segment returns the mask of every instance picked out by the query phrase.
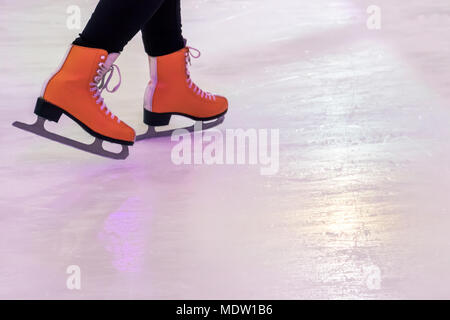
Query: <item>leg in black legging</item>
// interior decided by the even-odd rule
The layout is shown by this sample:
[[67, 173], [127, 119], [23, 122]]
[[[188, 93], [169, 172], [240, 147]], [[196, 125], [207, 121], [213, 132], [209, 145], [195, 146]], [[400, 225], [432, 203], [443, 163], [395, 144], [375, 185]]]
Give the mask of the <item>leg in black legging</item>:
[[145, 50], [148, 55], [153, 57], [160, 56], [172, 53], [181, 49], [185, 46], [184, 40], [182, 34], [181, 13], [180, 0], [165, 0], [159, 9], [143, 27], [142, 30], [142, 34]]
[[[103, 49], [110, 53], [115, 52], [121, 52], [125, 46], [146, 23], [158, 10], [164, 2], [164, 0], [101, 0], [98, 4], [87, 25], [79, 37], [74, 41], [74, 45]], [[173, 0], [168, 0], [165, 2], [170, 2]]]

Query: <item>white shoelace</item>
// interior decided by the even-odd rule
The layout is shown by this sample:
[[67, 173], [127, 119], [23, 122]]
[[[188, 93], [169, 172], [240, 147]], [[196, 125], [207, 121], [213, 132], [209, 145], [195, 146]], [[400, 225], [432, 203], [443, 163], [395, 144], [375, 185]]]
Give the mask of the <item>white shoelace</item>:
[[[118, 66], [114, 64], [109, 68], [108, 68], [101, 62], [97, 71], [97, 76], [94, 77], [94, 81], [90, 83], [90, 91], [94, 93], [93, 96], [96, 100], [96, 104], [101, 104], [100, 110], [105, 110], [105, 115], [110, 115], [111, 119], [115, 119], [116, 117], [113, 113], [109, 110], [104, 102], [104, 98], [101, 97], [102, 92], [106, 89], [107, 92], [112, 93], [117, 91], [121, 84], [121, 75], [120, 70]], [[108, 88], [109, 83], [114, 73], [114, 67], [117, 71], [119, 76], [119, 81], [117, 85], [112, 89]], [[120, 119], [117, 117], [117, 122], [120, 123]], [[107, 74], [109, 76], [106, 78]]]
[[[194, 83], [190, 77], [190, 73], [189, 71], [188, 64], [191, 65], [191, 57], [195, 59], [199, 58], [201, 56], [201, 52], [197, 49], [192, 47], [187, 46], [186, 48], [188, 49], [185, 56], [186, 56], [186, 71], [187, 77], [186, 81], [188, 84], [190, 89], [194, 88], [193, 89], [193, 92], [199, 95], [203, 98], [215, 101], [216, 99], [215, 95], [212, 94], [208, 92], [206, 92], [201, 89]], [[191, 51], [194, 51], [198, 54], [194, 55]]]

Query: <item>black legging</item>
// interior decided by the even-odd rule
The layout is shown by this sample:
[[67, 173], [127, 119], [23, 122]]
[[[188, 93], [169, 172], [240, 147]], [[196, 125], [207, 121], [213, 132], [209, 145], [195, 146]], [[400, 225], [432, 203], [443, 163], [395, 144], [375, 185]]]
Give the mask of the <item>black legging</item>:
[[135, 35], [140, 30], [142, 31], [143, 41], [146, 53], [151, 56], [160, 56], [174, 52], [184, 47], [184, 42], [181, 27], [181, 17], [180, 0], [100, 0], [86, 27], [80, 35], [73, 43], [82, 46], [104, 49], [110, 53], [115, 52], [121, 52], [126, 45]]

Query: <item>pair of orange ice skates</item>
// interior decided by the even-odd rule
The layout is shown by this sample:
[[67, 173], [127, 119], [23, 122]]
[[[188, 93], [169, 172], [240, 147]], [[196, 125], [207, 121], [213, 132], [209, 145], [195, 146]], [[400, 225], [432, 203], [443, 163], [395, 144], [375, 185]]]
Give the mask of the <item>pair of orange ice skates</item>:
[[[136, 140], [135, 130], [119, 119], [106, 106], [101, 95], [103, 91], [114, 92], [120, 87], [120, 82], [112, 89], [108, 87], [115, 70], [120, 74], [120, 70], [114, 63], [118, 57], [118, 53], [108, 54], [105, 50], [72, 45], [59, 69], [44, 85], [41, 95], [38, 99], [34, 111], [38, 118], [35, 124], [31, 125], [15, 122], [15, 126], [20, 128], [85, 151], [112, 158], [123, 159], [128, 156], [128, 146], [133, 145]], [[149, 57], [150, 69], [150, 80], [144, 95], [144, 123], [149, 126], [149, 131], [140, 137], [142, 139], [156, 135], [155, 127], [168, 125], [172, 115], [181, 115], [197, 121], [207, 122], [212, 120], [213, 125], [220, 124], [228, 108], [228, 102], [226, 98], [201, 90], [191, 79], [188, 67], [191, 61], [191, 56], [197, 58], [200, 54], [198, 50], [186, 47], [178, 51], [167, 55], [156, 57]], [[74, 140], [45, 131], [44, 124], [46, 120], [58, 122], [63, 113], [75, 121], [90, 134], [96, 138], [94, 143], [90, 145], [85, 145]], [[118, 153], [107, 151], [102, 146], [103, 140], [122, 145], [122, 151]]]

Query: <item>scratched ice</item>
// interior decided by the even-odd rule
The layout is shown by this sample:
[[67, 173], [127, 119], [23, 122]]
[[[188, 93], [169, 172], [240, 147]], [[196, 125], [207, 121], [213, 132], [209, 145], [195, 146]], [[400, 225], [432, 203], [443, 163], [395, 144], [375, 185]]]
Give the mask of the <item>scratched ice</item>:
[[[170, 160], [174, 142], [166, 137], [136, 143], [126, 161], [115, 161], [96, 157], [41, 138], [10, 126], [16, 120], [32, 122], [34, 102], [46, 77], [56, 68], [68, 45], [81, 30], [66, 29], [67, 6], [80, 4], [83, 24], [97, 1], [0, 1], [0, 139], [1, 143], [0, 298], [218, 298], [450, 298], [450, 199], [447, 194], [450, 187], [450, 24], [448, 0], [375, 1], [381, 10], [381, 30], [370, 30], [366, 27], [368, 0], [246, 0], [183, 0], [184, 33], [191, 45], [202, 50], [202, 57], [192, 62], [192, 77], [202, 88], [228, 96], [231, 109], [220, 129], [280, 129], [280, 166], [277, 175], [261, 176], [259, 165], [176, 165]], [[141, 133], [146, 129], [142, 121], [142, 96], [148, 80], [147, 59], [137, 36], [118, 60], [123, 76], [123, 85], [115, 95], [106, 95], [106, 102], [113, 112]], [[86, 142], [91, 138], [65, 117], [59, 124], [49, 124], [48, 129]], [[81, 269], [81, 291], [66, 289], [66, 269], [75, 264]]]

